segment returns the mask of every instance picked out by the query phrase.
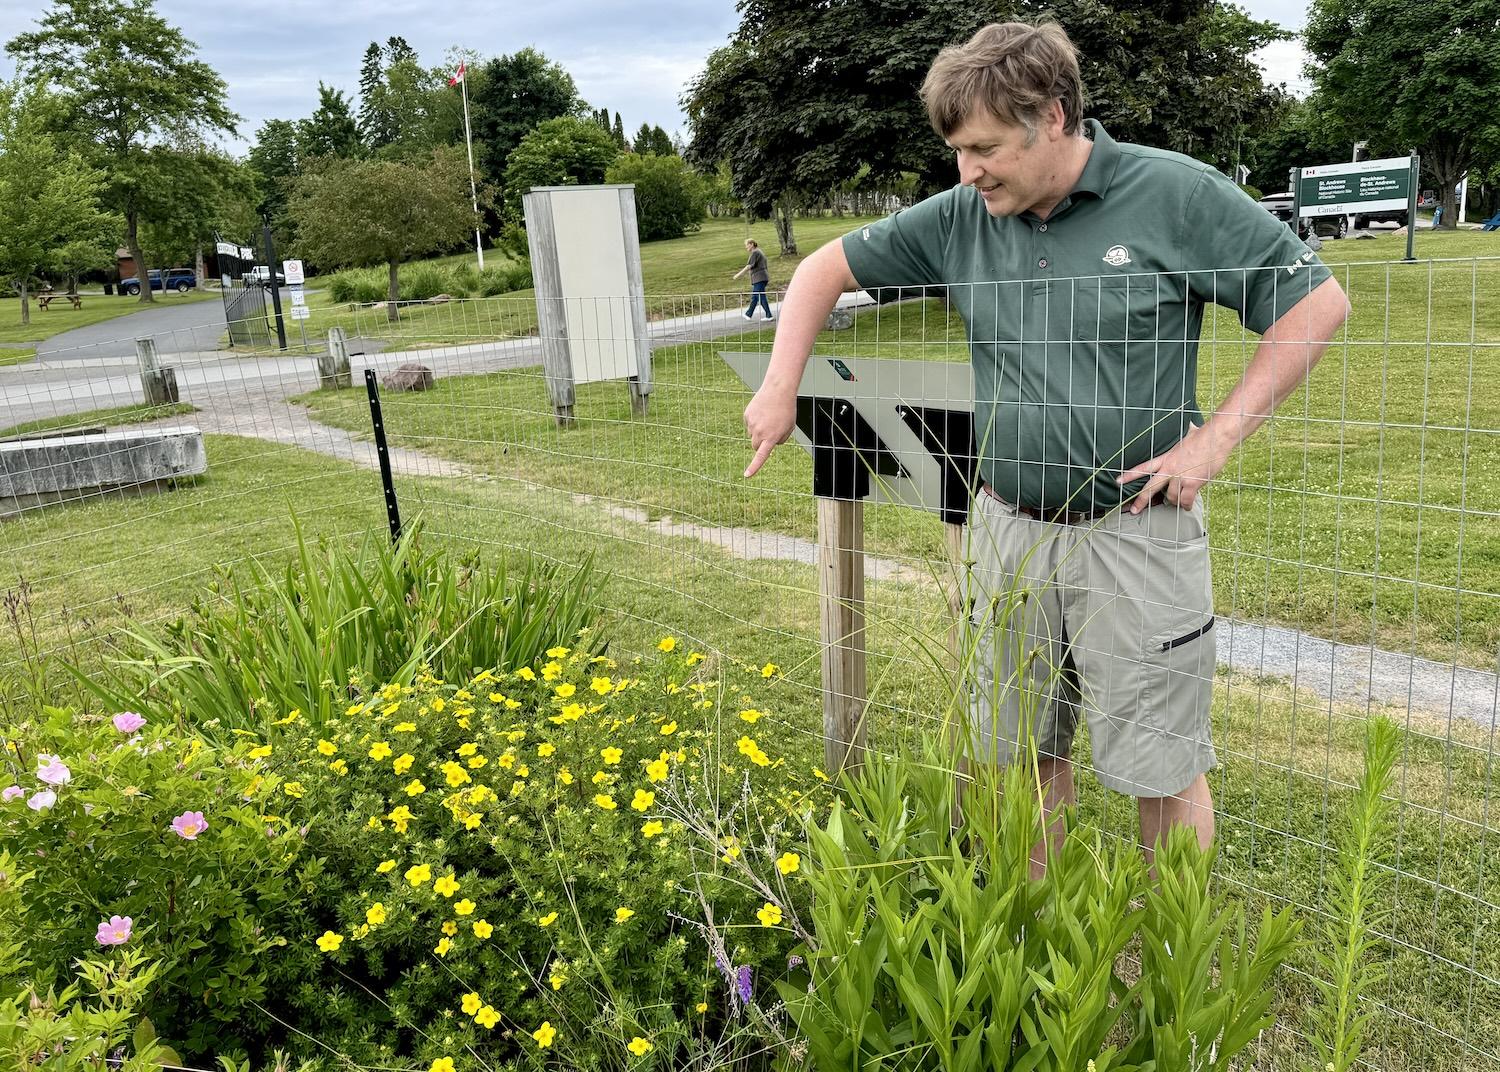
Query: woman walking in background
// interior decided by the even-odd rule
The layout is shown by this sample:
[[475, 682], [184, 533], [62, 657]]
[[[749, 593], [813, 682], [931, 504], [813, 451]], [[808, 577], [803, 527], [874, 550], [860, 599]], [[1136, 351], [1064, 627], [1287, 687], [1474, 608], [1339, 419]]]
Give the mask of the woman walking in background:
[[758, 303], [764, 308], [766, 321], [773, 321], [775, 317], [770, 308], [766, 295], [769, 278], [767, 259], [755, 240], [747, 239], [744, 243], [749, 256], [747, 264], [736, 273], [733, 278], [737, 279], [747, 271], [750, 272], [750, 279], [752, 286], [749, 307], [743, 314], [744, 319], [751, 321]]

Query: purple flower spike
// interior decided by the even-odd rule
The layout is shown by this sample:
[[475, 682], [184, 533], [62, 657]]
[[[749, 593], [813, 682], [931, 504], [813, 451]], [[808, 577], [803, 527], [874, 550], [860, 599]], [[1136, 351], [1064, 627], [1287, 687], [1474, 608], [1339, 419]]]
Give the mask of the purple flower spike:
[[132, 930], [133, 922], [132, 918], [115, 915], [100, 923], [97, 930], [96, 939], [99, 944], [106, 946], [122, 945], [130, 939]]
[[738, 967], [737, 974], [736, 991], [740, 1002], [747, 1005], [750, 1001], [752, 996], [752, 969], [748, 964]]
[[124, 711], [112, 717], [112, 724], [117, 731], [128, 734], [133, 733], [145, 725], [147, 720], [141, 714], [131, 711]]
[[202, 812], [193, 812], [189, 811], [175, 817], [171, 824], [171, 828], [182, 838], [186, 840], [196, 840], [199, 834], [206, 830], [208, 825]]

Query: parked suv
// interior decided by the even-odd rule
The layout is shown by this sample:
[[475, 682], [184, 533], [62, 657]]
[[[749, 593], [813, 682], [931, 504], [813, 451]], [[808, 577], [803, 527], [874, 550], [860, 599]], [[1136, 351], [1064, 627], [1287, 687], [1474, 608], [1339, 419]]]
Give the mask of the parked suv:
[[[1297, 234], [1299, 238], [1306, 239], [1311, 231], [1322, 237], [1344, 238], [1348, 231], [1348, 220], [1346, 216], [1323, 216], [1301, 219]], [[1263, 196], [1258, 203], [1278, 219], [1290, 226], [1293, 208], [1294, 196], [1290, 191]]]
[[[149, 285], [153, 291], [168, 290], [184, 293], [197, 287], [196, 273], [190, 268], [169, 268], [160, 270], [154, 269], [148, 271]], [[132, 295], [139, 295], [141, 290], [138, 278], [134, 276], [121, 280], [120, 289], [123, 294]]]

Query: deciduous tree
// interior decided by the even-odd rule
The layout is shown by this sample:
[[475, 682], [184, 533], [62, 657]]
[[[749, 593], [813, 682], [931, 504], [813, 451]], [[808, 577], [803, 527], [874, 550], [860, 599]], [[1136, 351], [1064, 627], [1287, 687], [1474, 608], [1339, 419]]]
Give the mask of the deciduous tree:
[[607, 170], [619, 155], [613, 136], [589, 119], [566, 116], [545, 121], [525, 136], [510, 157], [505, 174], [505, 205], [507, 216], [512, 220], [520, 220], [523, 193], [534, 186], [599, 184], [604, 181]]
[[[125, 238], [141, 278], [145, 280], [148, 267], [138, 231], [151, 201], [149, 151], [168, 137], [234, 131], [237, 118], [227, 107], [225, 84], [211, 66], [194, 57], [196, 46], [155, 11], [153, 0], [55, 0], [36, 30], [18, 35], [6, 46], [28, 80], [46, 79], [61, 91], [71, 126], [82, 143], [95, 147], [94, 161], [108, 177], [105, 199], [125, 220]], [[141, 287], [140, 301], [152, 301], [150, 287]]]

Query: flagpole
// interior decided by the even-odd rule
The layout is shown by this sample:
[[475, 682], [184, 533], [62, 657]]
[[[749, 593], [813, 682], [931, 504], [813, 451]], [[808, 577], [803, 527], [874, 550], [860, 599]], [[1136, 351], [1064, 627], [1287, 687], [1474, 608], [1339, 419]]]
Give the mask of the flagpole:
[[461, 72], [460, 81], [464, 112], [465, 132], [471, 190], [471, 199], [475, 216], [475, 234], [478, 268], [482, 271], [485, 267], [479, 223], [479, 211], [477, 203], [477, 188], [475, 182], [468, 100], [466, 69]]

